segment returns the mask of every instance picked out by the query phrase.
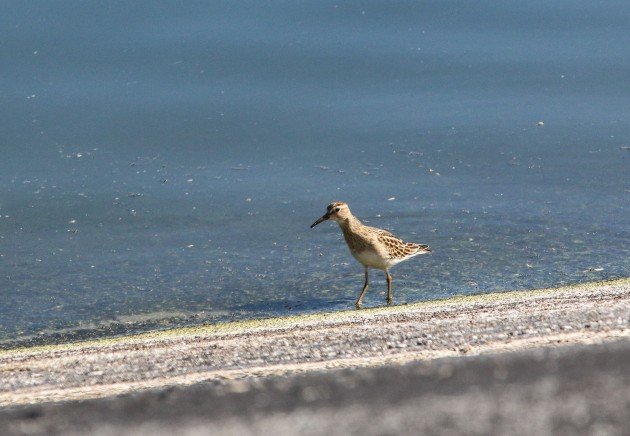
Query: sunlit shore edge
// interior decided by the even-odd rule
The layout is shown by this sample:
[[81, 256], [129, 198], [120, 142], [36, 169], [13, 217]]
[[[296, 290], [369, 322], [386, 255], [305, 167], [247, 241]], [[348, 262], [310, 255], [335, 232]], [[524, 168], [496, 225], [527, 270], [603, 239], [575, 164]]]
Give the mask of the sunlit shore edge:
[[553, 297], [559, 294], [580, 289], [587, 291], [606, 285], [630, 286], [630, 277], [618, 279], [581, 283], [541, 289], [505, 291], [467, 295], [458, 295], [446, 298], [399, 305], [370, 307], [359, 310], [347, 310], [246, 320], [232, 321], [152, 331], [59, 344], [38, 345], [0, 350], [0, 356], [14, 355], [25, 352], [31, 353], [69, 350], [148, 341], [152, 340], [205, 335], [235, 334], [258, 331], [269, 331], [296, 328], [309, 325], [317, 325], [361, 319], [368, 319], [375, 316], [391, 314], [400, 314], [420, 309], [443, 308], [450, 306], [454, 308], [462, 304], [477, 304], [506, 302], [545, 296]]

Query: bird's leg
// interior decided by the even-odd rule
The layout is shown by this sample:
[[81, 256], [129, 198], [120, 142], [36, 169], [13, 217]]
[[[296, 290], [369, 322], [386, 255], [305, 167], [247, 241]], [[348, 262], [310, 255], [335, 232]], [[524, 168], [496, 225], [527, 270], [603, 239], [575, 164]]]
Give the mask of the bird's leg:
[[385, 270], [387, 282], [387, 305], [391, 305], [393, 300], [393, 296], [392, 289], [391, 284], [392, 286], [392, 278], [388, 271], [386, 270]]
[[360, 309], [362, 300], [368, 288], [368, 267], [365, 267], [365, 282], [362, 290], [359, 297], [356, 302], [355, 305], [356, 309]]

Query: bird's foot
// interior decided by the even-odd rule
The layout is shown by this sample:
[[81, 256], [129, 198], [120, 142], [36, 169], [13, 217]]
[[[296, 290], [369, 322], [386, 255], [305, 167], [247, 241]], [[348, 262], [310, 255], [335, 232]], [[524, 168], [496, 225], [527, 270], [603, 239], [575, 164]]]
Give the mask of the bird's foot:
[[356, 310], [360, 310], [362, 307], [360, 300], [359, 302], [358, 300], [355, 304], [355, 306]]
[[389, 298], [387, 300], [387, 305], [390, 306], [393, 304], [393, 300]]

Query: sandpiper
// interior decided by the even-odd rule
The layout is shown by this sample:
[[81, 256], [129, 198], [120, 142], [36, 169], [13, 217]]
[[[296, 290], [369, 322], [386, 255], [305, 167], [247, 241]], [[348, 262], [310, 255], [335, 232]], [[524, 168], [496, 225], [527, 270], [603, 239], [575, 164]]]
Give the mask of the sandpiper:
[[393, 297], [392, 292], [392, 278], [389, 272], [390, 268], [403, 261], [420, 254], [425, 254], [431, 251], [428, 245], [406, 242], [387, 231], [365, 225], [352, 214], [347, 204], [343, 202], [333, 202], [327, 206], [327, 212], [311, 225], [311, 228], [326, 220], [335, 220], [341, 228], [346, 242], [353, 257], [365, 267], [365, 283], [358, 299], [355, 304], [356, 308], [360, 309], [363, 298], [368, 288], [368, 268], [375, 268], [385, 271], [387, 282], [387, 304], [391, 306]]

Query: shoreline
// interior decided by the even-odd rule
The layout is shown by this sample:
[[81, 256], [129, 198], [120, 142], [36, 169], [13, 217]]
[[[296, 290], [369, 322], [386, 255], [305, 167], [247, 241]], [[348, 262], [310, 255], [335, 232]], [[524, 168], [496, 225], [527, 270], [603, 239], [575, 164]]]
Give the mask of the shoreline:
[[245, 321], [175, 329], [81, 342], [0, 351], [0, 408], [32, 404], [99, 398], [142, 391], [212, 382], [233, 382], [271, 376], [285, 376], [343, 368], [376, 367], [460, 356], [495, 355], [522, 350], [558, 347], [579, 344], [601, 344], [630, 340], [630, 278], [575, 285], [557, 288], [461, 296], [406, 305]]
[[351, 309], [272, 317], [257, 318], [160, 329], [116, 335], [65, 341], [46, 344], [23, 345], [23, 341], [29, 343], [30, 339], [16, 341], [16, 346], [0, 347], [0, 359], [5, 355], [23, 351], [56, 350], [68, 349], [84, 346], [94, 346], [139, 340], [162, 338], [200, 334], [237, 333], [264, 329], [286, 328], [294, 324], [298, 325], [322, 322], [340, 322], [355, 319], [358, 314], [362, 318], [411, 311], [433, 307], [439, 309], [445, 306], [464, 304], [506, 302], [523, 298], [542, 297], [575, 290], [590, 290], [609, 285], [620, 285], [630, 287], [630, 277], [581, 283], [529, 290], [510, 290], [464, 295], [455, 295], [450, 297], [389, 306], [364, 307], [359, 310]]

